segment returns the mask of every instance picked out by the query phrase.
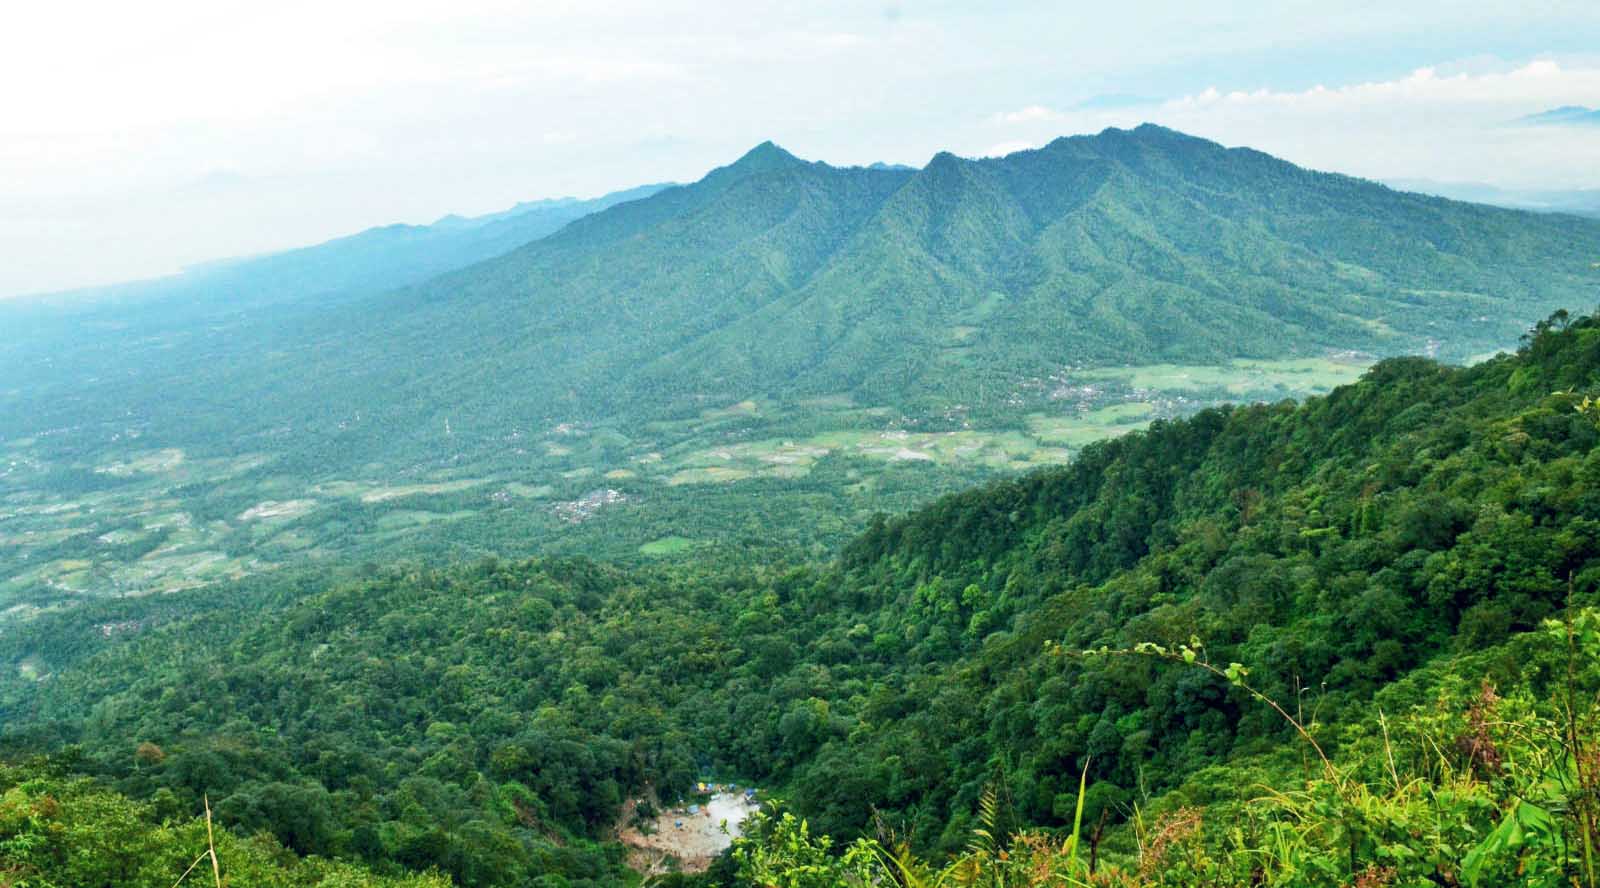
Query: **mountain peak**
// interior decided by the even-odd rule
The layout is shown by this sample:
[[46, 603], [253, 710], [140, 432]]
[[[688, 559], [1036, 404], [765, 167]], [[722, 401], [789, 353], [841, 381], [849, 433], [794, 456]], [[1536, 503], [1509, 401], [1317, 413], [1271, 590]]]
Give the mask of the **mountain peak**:
[[1142, 123], [1132, 130], [1133, 134], [1146, 137], [1159, 136], [1166, 136], [1185, 135], [1171, 128], [1148, 122]]
[[1147, 143], [1157, 141], [1187, 140], [1202, 141], [1179, 131], [1153, 123], [1146, 122], [1130, 129], [1108, 127], [1096, 135], [1100, 139], [1128, 139]]
[[1146, 122], [1130, 129], [1107, 127], [1097, 133], [1057, 137], [1046, 145], [1043, 150], [1057, 152], [1067, 152], [1123, 150], [1128, 146], [1137, 144], [1146, 146], [1173, 145], [1211, 144], [1206, 140], [1160, 125]]
[[748, 151], [730, 166], [729, 168], [753, 172], [764, 172], [787, 168], [804, 164], [805, 162], [768, 139]]

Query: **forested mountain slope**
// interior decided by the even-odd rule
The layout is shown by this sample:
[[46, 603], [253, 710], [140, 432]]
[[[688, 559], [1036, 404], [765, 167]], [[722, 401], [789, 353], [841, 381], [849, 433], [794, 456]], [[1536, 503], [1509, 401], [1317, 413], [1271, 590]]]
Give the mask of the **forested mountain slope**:
[[[1205, 661], [1246, 663], [1254, 690], [1299, 712], [1328, 756], [1363, 755], [1376, 699], [1396, 710], [1425, 702], [1452, 673], [1548, 700], [1561, 649], [1518, 639], [1565, 609], [1600, 605], [1600, 418], [1590, 399], [1600, 390], [1600, 321], [1555, 316], [1518, 353], [1463, 370], [1416, 358], [1389, 360], [1323, 399], [1213, 410], [1089, 447], [1072, 465], [972, 491], [872, 527], [835, 563], [792, 567], [709, 561], [635, 572], [564, 561], [480, 564], [442, 572], [400, 568], [324, 591], [267, 589], [256, 611], [190, 594], [191, 613], [152, 614], [141, 601], [108, 602], [37, 622], [46, 650], [3, 636], [5, 657], [51, 677], [7, 679], [1, 712], [14, 751], [82, 744], [83, 766], [136, 798], [162, 798], [188, 812], [206, 791], [231, 829], [271, 831], [298, 852], [357, 857], [376, 867], [441, 865], [467, 885], [513, 885], [545, 872], [604, 881], [617, 859], [607, 828], [619, 800], [646, 787], [669, 799], [702, 774], [726, 774], [773, 788], [822, 830], [846, 837], [884, 827], [927, 852], [966, 847], [987, 787], [1004, 800], [991, 834], [1023, 824], [1068, 829], [1077, 817], [1079, 779], [1090, 782], [1087, 818], [1115, 825], [1139, 807], [1236, 805], [1253, 782], [1302, 772], [1293, 726], [1224, 676], [1146, 656], [1075, 656], [1075, 650], [1203, 643]], [[1349, 884], [1371, 863], [1355, 838], [1319, 878], [1284, 884]], [[1475, 801], [1459, 828], [1482, 839], [1502, 813]], [[1456, 878], [1462, 847], [1404, 865]]]
[[[941, 153], [922, 171], [841, 169], [804, 163], [768, 144], [700, 183], [595, 217], [504, 258], [433, 282], [413, 296], [414, 314], [396, 320], [396, 330], [438, 373], [415, 379], [378, 364], [370, 372], [405, 386], [440, 385], [468, 400], [518, 391], [520, 410], [555, 404], [568, 415], [593, 416], [646, 405], [696, 407], [781, 391], [787, 396], [857, 392], [873, 403], [974, 402], [1075, 363], [1189, 363], [1356, 348], [1385, 353], [1431, 350], [1460, 359], [1511, 342], [1531, 321], [1592, 292], [1589, 266], [1600, 249], [1600, 224], [1447, 202], [1340, 176], [1309, 172], [1250, 150], [1231, 150], [1155, 126], [1056, 141], [1042, 149], [976, 162]], [[478, 392], [473, 365], [449, 360], [459, 354], [495, 355], [500, 390]], [[505, 423], [504, 411], [460, 409], [459, 413]]]
[[[438, 278], [407, 292], [354, 303], [271, 331], [254, 357], [199, 367], [155, 397], [132, 398], [133, 418], [157, 444], [214, 444], [215, 429], [181, 423], [197, 397], [247, 399], [253, 410], [227, 414], [237, 433], [288, 425], [322, 438], [360, 411], [364, 425], [339, 437], [350, 459], [405, 455], [449, 418], [459, 446], [488, 448], [511, 429], [549, 421], [671, 414], [767, 394], [796, 397], [858, 393], [868, 402], [898, 405], [1000, 402], [1020, 385], [1076, 364], [1192, 363], [1361, 349], [1383, 354], [1429, 351], [1456, 360], [1509, 344], [1531, 321], [1590, 296], [1586, 278], [1600, 246], [1600, 222], [1510, 211], [1391, 191], [1374, 183], [1304, 170], [1249, 149], [1229, 149], [1156, 126], [1058, 140], [1039, 150], [979, 161], [940, 153], [924, 169], [842, 168], [800, 161], [769, 142], [699, 182], [614, 206], [504, 256]], [[10, 420], [19, 434], [77, 423], [101, 381], [76, 400], [34, 403]]]
[[[1292, 702], [1307, 688], [1330, 720], [1432, 657], [1496, 643], [1511, 632], [1531, 630], [1568, 602], [1593, 603], [1600, 580], [1600, 509], [1596, 415], [1579, 409], [1600, 368], [1600, 327], [1587, 320], [1570, 331], [1540, 337], [1525, 354], [1459, 371], [1414, 358], [1382, 362], [1360, 382], [1298, 406], [1282, 404], [1209, 412], [1104, 446], [1066, 469], [954, 498], [868, 533], [846, 555], [848, 585], [883, 597], [884, 613], [906, 613], [896, 644], [915, 661], [963, 663], [955, 672], [903, 686], [905, 718], [824, 749], [803, 797], [814, 807], [853, 812], [853, 795], [897, 794], [926, 813], [926, 791], [970, 807], [1003, 750], [1013, 792], [1028, 820], [1049, 823], [1085, 764], [1107, 792], [1154, 784], [1270, 739], [1285, 727], [1273, 712], [1234, 695], [1210, 675], [1160, 670], [1140, 661], [1075, 661], [1040, 655], [1044, 640], [1072, 649], [1155, 642], [1175, 647], [1197, 634], [1217, 660], [1248, 662], [1268, 695]], [[917, 767], [881, 764], [914, 751], [927, 758]], [[865, 785], [840, 785], [838, 773], [852, 774]]]

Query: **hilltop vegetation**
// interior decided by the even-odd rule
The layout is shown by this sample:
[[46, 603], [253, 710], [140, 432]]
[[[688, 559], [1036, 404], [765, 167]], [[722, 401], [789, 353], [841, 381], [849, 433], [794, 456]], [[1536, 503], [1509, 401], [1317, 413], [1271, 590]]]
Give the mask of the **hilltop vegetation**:
[[[44, 652], [5, 635], [4, 656], [50, 678], [6, 680], [0, 710], [14, 752], [80, 749], [75, 768], [187, 818], [207, 791], [222, 823], [244, 835], [264, 830], [298, 853], [357, 860], [383, 874], [436, 864], [462, 885], [522, 885], [537, 877], [605, 885], [623, 877], [609, 830], [621, 799], [643, 792], [670, 801], [707, 773], [760, 782], [808, 819], [811, 838], [776, 820], [709, 881], [833, 885], [868, 874], [802, 869], [816, 835], [879, 837], [916, 872], [961, 852], [960, 866], [998, 874], [1004, 838], [1029, 829], [1056, 833], [1015, 843], [1006, 859], [1069, 871], [1089, 853], [1126, 884], [1505, 884], [1569, 884], [1593, 845], [1592, 702], [1600, 688], [1591, 609], [1600, 604], [1600, 418], [1591, 402], [1600, 384], [1600, 320], [1549, 319], [1518, 353], [1461, 370], [1416, 357], [1383, 361], [1355, 383], [1305, 402], [1213, 409], [1087, 447], [1074, 463], [955, 495], [901, 518], [876, 522], [829, 563], [702, 557], [627, 570], [564, 559], [384, 570], [329, 588], [262, 580], [224, 601], [197, 594], [92, 605], [36, 621]], [[1172, 655], [1080, 655], [1155, 643]], [[882, 867], [869, 846], [851, 865]], [[1079, 824], [1071, 856], [1059, 844]]]
[[[703, 548], [762, 540], [825, 557], [881, 511], [899, 512], [939, 495], [1067, 459], [1086, 443], [1227, 400], [1272, 400], [1325, 392], [1383, 355], [1419, 352], [1454, 361], [1491, 354], [1556, 306], [1585, 304], [1600, 224], [1414, 196], [1149, 126], [1067, 139], [1004, 158], [965, 160], [943, 153], [921, 169], [809, 164], [768, 143], [691, 185], [414, 232], [388, 232], [206, 272], [159, 306], [88, 303], [43, 312], [0, 305], [6, 382], [0, 385], [0, 542], [17, 555], [0, 566], [0, 620], [13, 621], [92, 597], [171, 591], [301, 563], [345, 564], [408, 557], [440, 563], [485, 555], [581, 554], [613, 560], [670, 557], [656, 542], [676, 536]], [[562, 228], [489, 259], [422, 281], [423, 271], [464, 260], [457, 236], [481, 253], [537, 233], [517, 220], [579, 215]], [[378, 280], [365, 273], [414, 234], [431, 245]]]
[[[67, 776], [61, 762], [33, 761], [17, 765], [0, 765], [0, 878], [16, 888], [172, 888], [176, 880], [201, 886], [222, 873], [228, 885], [271, 886], [275, 888], [448, 888], [450, 879], [437, 874], [384, 877], [348, 864], [318, 859], [299, 859], [264, 833], [244, 839], [226, 830], [209, 830], [204, 819], [176, 816], [171, 806], [136, 802], [83, 778]], [[220, 868], [212, 868], [213, 849]]]

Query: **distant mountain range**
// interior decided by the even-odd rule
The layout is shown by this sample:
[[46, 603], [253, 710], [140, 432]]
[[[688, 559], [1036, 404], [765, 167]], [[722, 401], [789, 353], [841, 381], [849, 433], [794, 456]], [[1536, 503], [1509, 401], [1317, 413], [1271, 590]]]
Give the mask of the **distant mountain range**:
[[1600, 109], [1594, 109], [1582, 106], [1565, 106], [1519, 118], [1516, 123], [1524, 125], [1545, 126], [1593, 126], [1600, 127]]
[[184, 277], [196, 276], [195, 286], [302, 296], [310, 294], [383, 290], [403, 286], [502, 254], [556, 231], [575, 219], [617, 204], [648, 197], [668, 186], [646, 185], [587, 200], [568, 198], [520, 203], [508, 211], [472, 218], [449, 215], [428, 226], [389, 225], [313, 246], [269, 255], [212, 263], [189, 270]]
[[192, 266], [171, 277], [29, 297], [0, 303], [7, 308], [26, 303], [30, 311], [173, 299], [196, 299], [226, 310], [315, 297], [378, 292], [400, 287], [495, 256], [552, 233], [577, 218], [623, 202], [645, 198], [669, 186], [646, 185], [587, 200], [565, 198], [522, 202], [508, 210], [478, 217], [446, 216], [431, 225], [388, 224], [316, 245], [262, 255], [222, 259]]
[[[165, 278], [0, 300], [0, 438], [21, 428], [38, 428], [39, 405], [59, 405], [45, 412], [73, 427], [119, 415], [141, 417], [143, 404], [178, 397], [172, 422], [189, 425], [180, 415], [194, 406], [193, 392], [233, 392], [235, 367], [245, 379], [260, 371], [253, 363], [267, 351], [295, 343], [303, 322], [319, 332], [343, 335], [309, 320], [341, 304], [368, 299], [504, 253], [552, 233], [584, 215], [655, 194], [668, 185], [646, 185], [587, 200], [568, 198], [521, 203], [509, 210], [479, 217], [447, 216], [430, 225], [386, 225], [317, 245], [275, 253], [207, 262]], [[241, 413], [222, 421], [229, 430], [245, 427], [252, 421]], [[300, 396], [315, 401], [314, 385]]]
[[1464, 182], [1443, 182], [1425, 179], [1396, 179], [1385, 182], [1396, 189], [1443, 197], [1455, 200], [1540, 212], [1555, 212], [1600, 217], [1600, 189], [1557, 190], [1509, 189], [1482, 183]]
[[[503, 219], [376, 230], [311, 249], [200, 270], [191, 286], [239, 310], [224, 321], [157, 326], [94, 312], [66, 333], [37, 322], [38, 337], [8, 335], [0, 359], [19, 368], [0, 407], [15, 429], [137, 421], [165, 441], [193, 438], [199, 404], [248, 403], [249, 411], [209, 412], [204, 435], [331, 427], [339, 416], [367, 416], [373, 438], [338, 451], [360, 460], [414, 452], [414, 430], [449, 422], [457, 438], [490, 442], [510, 428], [616, 416], [667, 416], [760, 395], [794, 399], [840, 394], [900, 407], [979, 403], [1068, 365], [1219, 361], [1357, 349], [1379, 354], [1424, 351], [1455, 360], [1506, 345], [1552, 309], [1593, 303], [1600, 225], [1409, 194], [1148, 125], [1055, 141], [1041, 149], [980, 161], [939, 153], [924, 169], [841, 167], [803, 161], [769, 142], [691, 185], [627, 192], [594, 203], [545, 206]], [[310, 301], [315, 311], [251, 311], [250, 304], [360, 287], [363, 294], [478, 253], [500, 251], [520, 238], [529, 241], [510, 252], [389, 293]]]

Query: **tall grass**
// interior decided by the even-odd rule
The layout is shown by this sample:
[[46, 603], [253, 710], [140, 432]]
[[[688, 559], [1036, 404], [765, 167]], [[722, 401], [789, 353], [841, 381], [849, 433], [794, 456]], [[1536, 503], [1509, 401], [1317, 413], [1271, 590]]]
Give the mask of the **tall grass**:
[[1546, 652], [1565, 651], [1565, 673], [1542, 698], [1523, 686], [1502, 694], [1487, 680], [1448, 676], [1434, 690], [1438, 698], [1394, 717], [1374, 705], [1371, 723], [1347, 726], [1335, 757], [1316, 735], [1320, 730], [1250, 684], [1242, 664], [1210, 664], [1197, 640], [1171, 648], [1148, 644], [1121, 651], [1071, 652], [1075, 656], [1149, 656], [1210, 672], [1277, 713], [1322, 766], [1281, 786], [1240, 787], [1240, 801], [1197, 808], [1166, 800], [1132, 808], [1120, 834], [1125, 850], [1101, 864], [1082, 853], [1084, 807], [1090, 768], [1084, 762], [1070, 831], [1026, 830], [1001, 836], [1000, 795], [993, 787], [983, 793], [972, 838], [962, 852], [942, 864], [918, 859], [903, 842], [862, 840], [831, 858], [847, 868], [826, 871], [818, 882], [795, 881], [782, 853], [769, 853], [758, 867], [748, 866], [753, 846], [815, 849], [817, 844], [788, 813], [766, 818], [740, 846], [741, 872], [755, 884], [777, 888], [837, 886], [903, 886], [907, 888], [1137, 888], [1299, 886], [1311, 888], [1380, 888], [1391, 886], [1600, 888], [1596, 878], [1596, 825], [1600, 817], [1600, 744], [1594, 743], [1600, 713], [1600, 610], [1569, 610], [1566, 620], [1550, 623], [1530, 641]]

